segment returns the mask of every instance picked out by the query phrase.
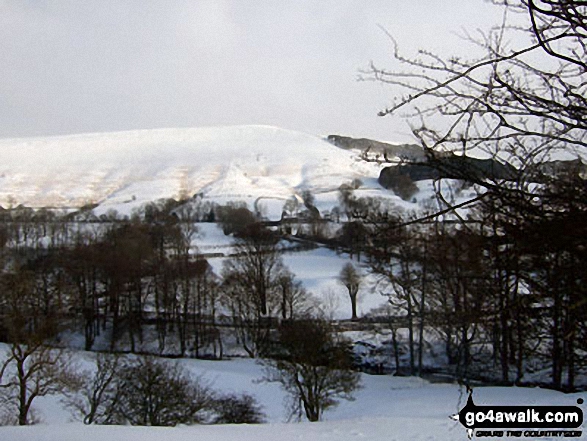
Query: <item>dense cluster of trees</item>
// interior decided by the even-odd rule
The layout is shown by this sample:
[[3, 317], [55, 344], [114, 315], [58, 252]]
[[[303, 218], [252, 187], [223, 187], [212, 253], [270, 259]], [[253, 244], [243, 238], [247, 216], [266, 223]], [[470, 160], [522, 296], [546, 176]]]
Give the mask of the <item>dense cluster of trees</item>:
[[[282, 261], [278, 235], [264, 227], [244, 207], [227, 207], [217, 216], [230, 226], [235, 239], [231, 256], [225, 259], [222, 273], [218, 276], [192, 246], [197, 231], [190, 206], [167, 201], [146, 206], [143, 211], [129, 220], [112, 214], [98, 222], [81, 221], [65, 216], [39, 217], [43, 212], [20, 208], [3, 212], [1, 253], [3, 269], [0, 279], [0, 340], [8, 344], [9, 352], [0, 365], [0, 408], [3, 413], [3, 422], [25, 424], [35, 422], [31, 404], [38, 397], [50, 394], [64, 394], [75, 414], [87, 424], [171, 425], [207, 422], [223, 423], [258, 422], [263, 420], [262, 412], [253, 397], [233, 395], [219, 396], [178, 368], [146, 357], [126, 358], [116, 355], [98, 355], [95, 368], [91, 372], [77, 373], [71, 363], [71, 354], [60, 340], [69, 333], [83, 334], [85, 350], [100, 349], [115, 354], [120, 351], [156, 353], [175, 356], [222, 357], [223, 337], [235, 341], [252, 357], [269, 356], [269, 351], [283, 343], [276, 329], [277, 322], [313, 324], [316, 304]], [[327, 406], [325, 392], [318, 410], [310, 414], [315, 422]], [[226, 213], [249, 213], [228, 222]], [[316, 369], [322, 360], [304, 360]], [[316, 377], [331, 375], [334, 365]], [[349, 369], [350, 358], [338, 368]], [[339, 382], [347, 381], [348, 374], [339, 378]]]
[[574, 389], [577, 372], [586, 368], [584, 354], [587, 331], [587, 307], [583, 267], [586, 261], [584, 242], [587, 214], [587, 186], [582, 178], [574, 177], [573, 191], [579, 198], [571, 205], [541, 205], [535, 216], [501, 205], [499, 199], [489, 197], [469, 212], [466, 220], [453, 219], [440, 221], [436, 218], [418, 222], [400, 217], [394, 212], [383, 211], [366, 201], [361, 218], [368, 237], [362, 251], [370, 271], [378, 276], [378, 291], [387, 296], [395, 322], [390, 326], [406, 329], [408, 358], [404, 371], [415, 375], [424, 372], [423, 358], [437, 341], [442, 342], [446, 365], [460, 379], [480, 378], [507, 383], [527, 381], [523, 376], [550, 367], [550, 382], [555, 388]]
[[[109, 350], [142, 351], [145, 332], [149, 332], [147, 340], [156, 339], [159, 353], [163, 354], [222, 357], [222, 326], [232, 326], [237, 339], [251, 358], [260, 355], [269, 338], [271, 318], [277, 316], [284, 320], [306, 315], [313, 304], [310, 296], [282, 262], [278, 235], [257, 223], [247, 222], [236, 230], [232, 256], [226, 259], [221, 275], [214, 274], [209, 263], [193, 248], [197, 230], [188, 205], [177, 208], [172, 202], [148, 205], [141, 214], [130, 219], [113, 218], [108, 221], [96, 223], [76, 223], [64, 218], [52, 217], [50, 223], [44, 223], [33, 210], [11, 210], [6, 212], [2, 228], [5, 245], [2, 249], [4, 270], [0, 276], [0, 332], [5, 340], [13, 330], [13, 318], [19, 315], [28, 323], [44, 322], [55, 326], [53, 336], [66, 327], [84, 332], [84, 349], [91, 351], [98, 337], [109, 342]], [[248, 212], [247, 219], [256, 219], [247, 209], [239, 208], [225, 211]]]
[[310, 296], [291, 272], [283, 264], [278, 244], [279, 238], [275, 233], [257, 224], [252, 224], [234, 243], [235, 256], [224, 262], [222, 273], [222, 288], [226, 306], [232, 318], [237, 338], [246, 352], [252, 357], [263, 355], [270, 341], [270, 335], [274, 325], [272, 318], [279, 318], [283, 320], [290, 320], [306, 316], [314, 304]]
[[[144, 217], [128, 220], [88, 224], [72, 222], [65, 217], [53, 218], [47, 224], [35, 217], [23, 219], [21, 210], [13, 210], [4, 214], [7, 218], [3, 224], [6, 240], [3, 250], [4, 268], [0, 281], [3, 288], [0, 297], [2, 311], [0, 323], [6, 333], [12, 332], [11, 316], [22, 313], [27, 321], [35, 322], [41, 319], [46, 322], [83, 329], [85, 350], [92, 349], [96, 338], [106, 331], [109, 335], [110, 349], [114, 350], [118, 341], [124, 336], [133, 352], [143, 337], [143, 323], [154, 322], [160, 352], [165, 351], [168, 332], [174, 330], [179, 342], [179, 354], [185, 354], [188, 347], [196, 352], [205, 344], [205, 335], [214, 329], [214, 311], [218, 301], [215, 280], [208, 263], [202, 259], [194, 259], [190, 252], [192, 240], [196, 231], [192, 219], [182, 219], [190, 213], [175, 212], [171, 216], [170, 207], [158, 207], [154, 204], [145, 209]], [[11, 311], [7, 307], [13, 297], [31, 300], [17, 303], [15, 307], [26, 311]], [[208, 320], [196, 320], [205, 316]]]

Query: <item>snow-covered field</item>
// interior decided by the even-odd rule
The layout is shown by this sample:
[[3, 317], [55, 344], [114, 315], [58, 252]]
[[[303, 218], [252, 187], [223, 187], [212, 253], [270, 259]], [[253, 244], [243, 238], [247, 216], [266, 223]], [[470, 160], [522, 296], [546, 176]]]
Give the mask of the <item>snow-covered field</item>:
[[[349, 319], [351, 314], [351, 306], [349, 297], [346, 289], [337, 279], [342, 267], [351, 260], [347, 254], [339, 254], [329, 249], [320, 247], [315, 249], [307, 251], [286, 252], [283, 257], [283, 262], [302, 284], [306, 290], [319, 301], [329, 315], [336, 319]], [[227, 256], [232, 252], [231, 245], [234, 239], [230, 236], [224, 235], [221, 229], [217, 224], [209, 223], [197, 223], [198, 234], [193, 243], [202, 254], [207, 255], [215, 254]], [[362, 271], [365, 277], [358, 295], [358, 311], [359, 317], [385, 303], [385, 299], [375, 288], [376, 278], [369, 275], [367, 269], [363, 267]], [[216, 274], [220, 274], [222, 269], [223, 257], [206, 257]], [[360, 268], [363, 264], [355, 260], [352, 262]]]
[[[388, 376], [362, 376], [363, 387], [355, 395], [355, 401], [341, 403], [338, 407], [326, 413], [324, 423], [286, 422], [283, 392], [277, 385], [257, 382], [263, 375], [263, 368], [248, 358], [221, 361], [181, 360], [183, 366], [211, 383], [212, 387], [220, 391], [248, 392], [254, 395], [263, 406], [269, 423], [261, 425], [199, 426], [168, 428], [85, 426], [78, 422], [70, 422], [71, 417], [55, 397], [39, 399], [37, 409], [44, 422], [33, 427], [0, 427], [0, 439], [4, 441], [43, 440], [70, 441], [138, 440], [142, 441], [181, 440], [237, 440], [242, 441], [277, 440], [281, 441], [300, 440], [346, 441], [351, 440], [466, 440], [467, 436], [463, 427], [448, 417], [464, 407], [466, 393], [455, 384], [432, 384], [418, 378], [404, 378]], [[542, 389], [488, 387], [475, 389], [475, 404], [518, 405], [575, 405], [578, 397], [587, 398], [587, 393], [568, 394]], [[93, 354], [79, 353], [78, 357], [84, 360], [92, 359]]]

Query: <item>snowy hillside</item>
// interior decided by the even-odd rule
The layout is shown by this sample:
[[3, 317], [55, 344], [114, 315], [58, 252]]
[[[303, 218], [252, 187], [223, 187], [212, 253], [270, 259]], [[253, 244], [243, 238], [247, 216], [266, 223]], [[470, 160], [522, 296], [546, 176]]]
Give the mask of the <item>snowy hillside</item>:
[[343, 151], [320, 138], [297, 132], [266, 126], [237, 126], [189, 129], [166, 129], [87, 134], [41, 138], [10, 139], [0, 140], [2, 159], [0, 166], [0, 205], [6, 207], [21, 204], [32, 207], [79, 207], [86, 204], [100, 204], [99, 213], [114, 208], [123, 213], [130, 213], [133, 208], [155, 199], [189, 197], [198, 193], [222, 203], [232, 200], [242, 200], [252, 204], [259, 198], [272, 201], [281, 207], [285, 199], [307, 190], [317, 193], [332, 191], [355, 178], [376, 179], [380, 169], [379, 165], [362, 162], [352, 153]]
[[[318, 423], [285, 423], [287, 413], [284, 391], [276, 383], [258, 383], [263, 376], [263, 368], [248, 358], [222, 361], [181, 360], [182, 367], [210, 382], [213, 388], [226, 392], [249, 393], [256, 397], [262, 405], [269, 424], [253, 425], [201, 425], [166, 428], [118, 426], [86, 426], [79, 422], [70, 422], [72, 416], [57, 396], [38, 398], [37, 415], [44, 421], [39, 425], [24, 427], [0, 427], [0, 439], [8, 441], [33, 440], [59, 441], [138, 440], [145, 441], [158, 440], [237, 440], [241, 441], [266, 440], [316, 440], [333, 441], [370, 440], [374, 441], [427, 440], [467, 440], [467, 434], [463, 427], [448, 417], [463, 407], [466, 396], [464, 389], [455, 384], [431, 384], [419, 378], [362, 375], [362, 388], [356, 392], [354, 401], [345, 401], [325, 414], [325, 421]], [[577, 398], [585, 398], [585, 393], [570, 394], [535, 388], [484, 387], [475, 389], [475, 401], [480, 404], [521, 405], [575, 405]], [[79, 351], [75, 356], [80, 363], [87, 363], [94, 355]], [[4, 348], [0, 344], [0, 353]]]

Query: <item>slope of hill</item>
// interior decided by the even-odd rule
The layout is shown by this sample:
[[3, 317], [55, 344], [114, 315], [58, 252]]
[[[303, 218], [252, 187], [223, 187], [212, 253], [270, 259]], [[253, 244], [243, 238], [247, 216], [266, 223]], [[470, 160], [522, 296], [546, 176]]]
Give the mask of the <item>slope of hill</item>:
[[98, 204], [101, 212], [111, 208], [127, 213], [142, 203], [162, 198], [190, 197], [198, 193], [220, 202], [239, 200], [250, 202], [260, 198], [284, 200], [307, 190], [317, 193], [332, 191], [355, 178], [377, 178], [380, 166], [360, 161], [353, 153], [343, 151], [321, 138], [297, 132], [266, 126], [236, 126], [186, 129], [165, 129], [87, 134], [41, 138], [5, 139], [0, 141], [2, 160], [0, 164], [0, 205], [6, 207], [21, 204], [32, 207], [78, 207], [88, 204]]
[[[45, 419], [41, 424], [24, 427], [12, 426], [0, 427], [0, 439], [7, 441], [36, 440], [54, 441], [100, 441], [104, 440], [145, 441], [175, 440], [180, 441], [204, 440], [241, 441], [273, 440], [286, 441], [302, 440], [347, 441], [355, 440], [384, 441], [415, 440], [424, 441], [467, 440], [466, 430], [449, 416], [459, 411], [464, 405], [466, 398], [463, 388], [456, 384], [433, 384], [416, 377], [376, 376], [362, 374], [362, 388], [355, 393], [356, 401], [346, 401], [325, 413], [325, 421], [318, 423], [284, 423], [287, 413], [284, 404], [288, 403], [283, 391], [276, 383], [258, 383], [264, 375], [263, 367], [253, 360], [241, 359], [210, 361], [189, 359], [181, 361], [182, 366], [194, 375], [211, 382], [213, 388], [224, 393], [248, 393], [258, 400], [267, 416], [268, 424], [250, 425], [201, 425], [172, 427], [153, 427], [85, 425], [80, 422], [70, 422], [70, 413], [59, 400], [58, 396], [40, 397], [36, 403], [38, 415]], [[485, 405], [574, 405], [578, 398], [585, 398], [585, 393], [567, 394], [546, 389], [532, 388], [483, 387], [475, 389], [475, 402]], [[76, 361], [93, 365], [92, 354], [79, 352], [74, 354]], [[6, 349], [0, 344], [0, 353]]]

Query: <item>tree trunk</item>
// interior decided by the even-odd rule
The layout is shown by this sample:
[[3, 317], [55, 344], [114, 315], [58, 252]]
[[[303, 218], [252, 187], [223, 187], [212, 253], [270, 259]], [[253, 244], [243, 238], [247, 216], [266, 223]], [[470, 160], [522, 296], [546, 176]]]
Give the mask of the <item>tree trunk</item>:
[[351, 320], [355, 321], [358, 320], [357, 311], [357, 293], [355, 293], [350, 295], [351, 304], [352, 310], [352, 315]]
[[415, 374], [415, 360], [414, 337], [414, 330], [412, 304], [411, 296], [409, 293], [407, 296], [407, 313], [408, 327], [409, 349], [409, 356], [410, 374], [413, 375]]
[[392, 336], [392, 341], [394, 357], [395, 365], [396, 369], [395, 371], [395, 375], [399, 375], [400, 371], [400, 362], [399, 345], [397, 339], [397, 330], [390, 322], [390, 328]]

